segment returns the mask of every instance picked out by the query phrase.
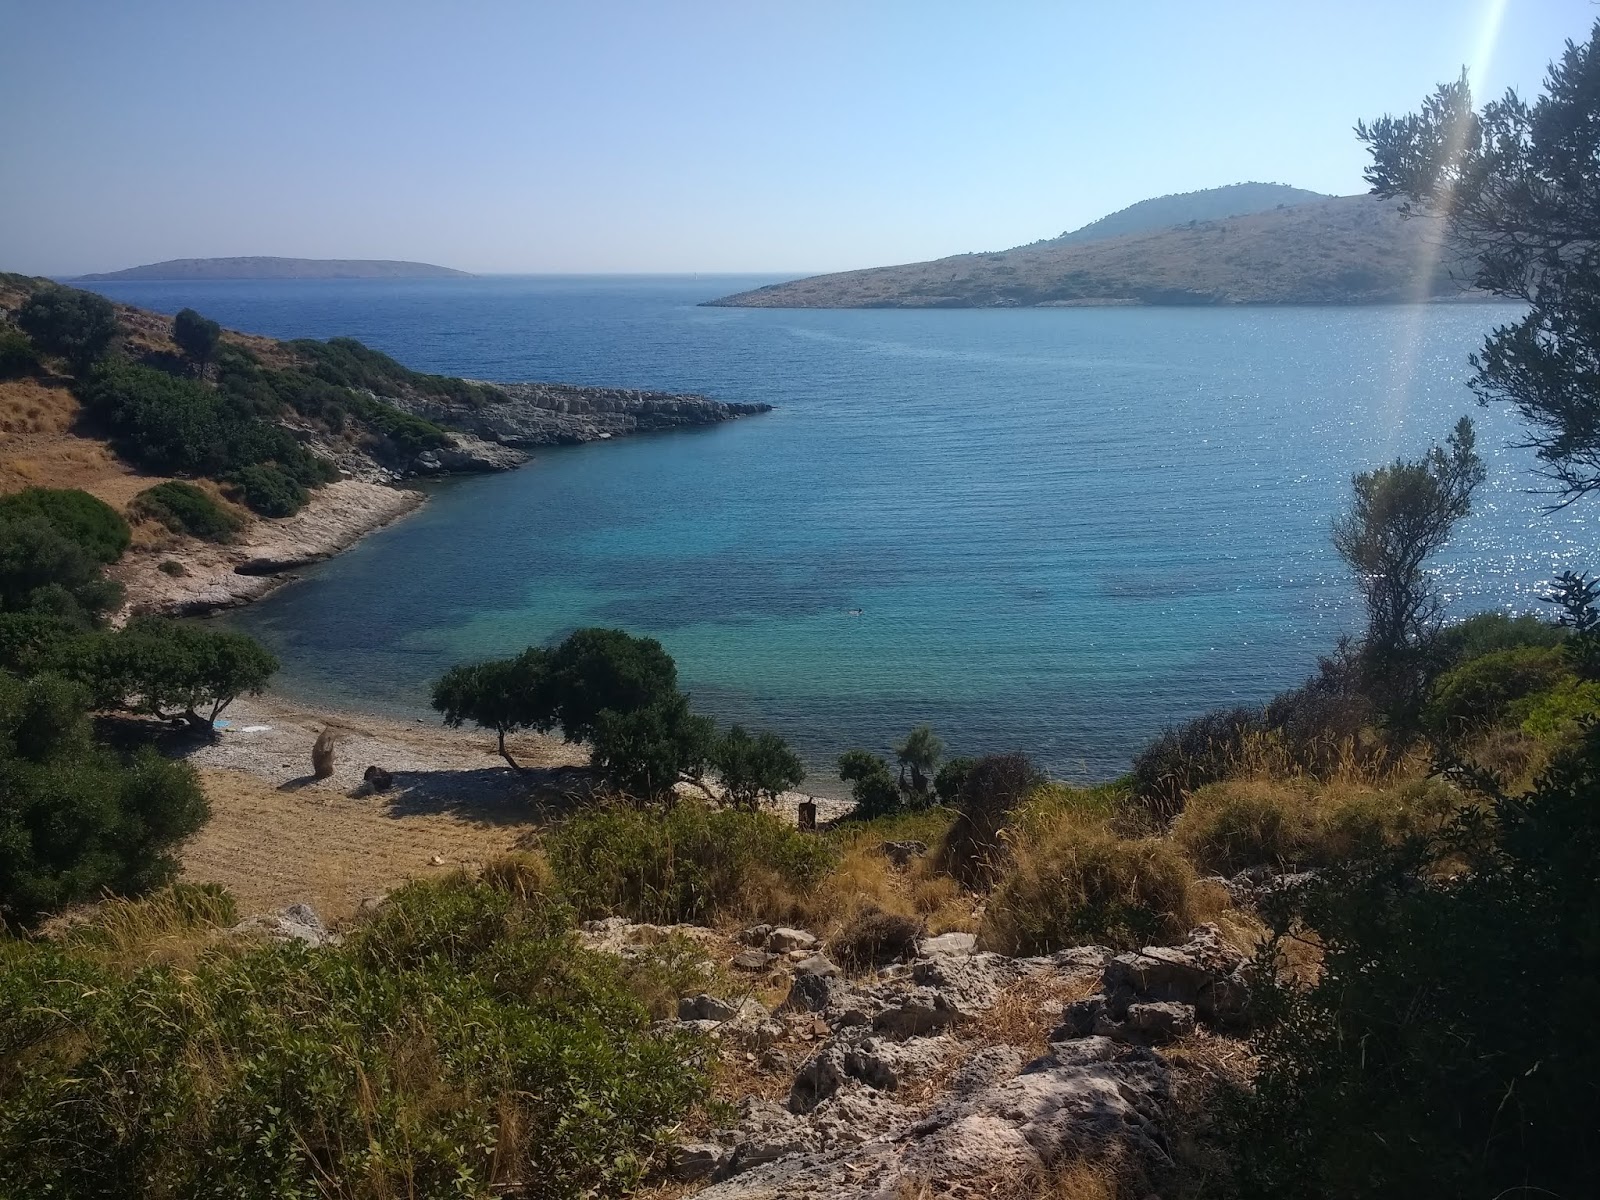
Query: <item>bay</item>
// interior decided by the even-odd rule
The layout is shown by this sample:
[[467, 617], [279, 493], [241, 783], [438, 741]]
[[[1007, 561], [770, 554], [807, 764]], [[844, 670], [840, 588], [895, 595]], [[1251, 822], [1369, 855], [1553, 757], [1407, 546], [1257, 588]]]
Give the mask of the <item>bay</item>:
[[353, 335], [417, 369], [494, 380], [536, 380], [691, 391], [776, 405], [775, 412], [706, 430], [543, 451], [521, 472], [433, 485], [427, 508], [227, 621], [264, 639], [284, 660], [278, 688], [314, 702], [426, 715], [428, 682], [454, 661], [508, 653], [587, 624], [616, 625], [663, 641], [702, 711], [783, 732], [818, 775], [848, 745], [884, 750], [915, 723], [932, 722], [956, 753], [1022, 748], [1057, 776], [1083, 780], [1114, 776], [1159, 728], [1220, 704], [1255, 703], [1296, 682], [1361, 618], [1351, 585], [1328, 542], [1329, 522], [1348, 500], [1350, 474], [1440, 440], [1460, 414], [1473, 415], [1491, 476], [1440, 569], [1455, 612], [1530, 609], [1555, 570], [1593, 566], [1597, 525], [1583, 505], [1549, 514], [1513, 412], [1479, 408], [1465, 385], [1468, 353], [1517, 309], [1495, 305], [1346, 308], [786, 311], [700, 308], [699, 301], [767, 281], [748, 277], [492, 277], [420, 282], [103, 283], [94, 286], [113, 298], [169, 312], [189, 305], [229, 326], [282, 337]]

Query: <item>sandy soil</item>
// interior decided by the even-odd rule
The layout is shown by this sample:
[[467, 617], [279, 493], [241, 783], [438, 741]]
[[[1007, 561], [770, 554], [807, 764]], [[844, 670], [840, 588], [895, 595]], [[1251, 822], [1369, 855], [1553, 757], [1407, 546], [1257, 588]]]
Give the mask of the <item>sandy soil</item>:
[[[305, 900], [329, 921], [352, 915], [366, 901], [406, 881], [462, 867], [475, 868], [573, 807], [586, 792], [586, 750], [551, 737], [530, 734], [508, 740], [525, 773], [514, 772], [497, 756], [493, 737], [476, 730], [450, 730], [436, 723], [313, 710], [277, 697], [239, 699], [229, 709], [218, 740], [190, 752], [213, 805], [212, 819], [182, 852], [185, 879], [221, 883], [235, 894], [244, 913], [259, 912]], [[311, 775], [311, 745], [327, 726], [336, 730], [334, 775], [320, 782]], [[379, 765], [396, 776], [392, 790], [376, 795], [362, 785], [368, 765]], [[778, 814], [792, 822], [804, 794], [789, 793], [779, 799]], [[821, 820], [842, 816], [848, 804], [816, 797]]]

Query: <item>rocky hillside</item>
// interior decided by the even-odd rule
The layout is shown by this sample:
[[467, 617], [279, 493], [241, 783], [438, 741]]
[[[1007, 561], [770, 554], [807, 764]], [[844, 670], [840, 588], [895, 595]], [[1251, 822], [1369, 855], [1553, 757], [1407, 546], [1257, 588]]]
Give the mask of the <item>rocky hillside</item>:
[[1057, 239], [996, 253], [960, 255], [928, 262], [839, 273], [772, 285], [709, 302], [714, 305], [754, 307], [1009, 307], [1122, 304], [1172, 305], [1386, 303], [1462, 297], [1465, 266], [1442, 249], [1441, 230], [1431, 219], [1402, 219], [1394, 205], [1365, 196], [1350, 196], [1159, 230], [1085, 241]]
[[470, 278], [470, 273], [436, 265], [399, 260], [352, 260], [269, 257], [256, 256], [167, 260], [111, 272], [82, 275], [79, 279], [87, 281], [147, 280], [377, 279]]
[[1139, 202], [1049, 240], [1054, 244], [1085, 242], [1175, 227], [1194, 221], [1212, 221], [1333, 198], [1323, 194], [1276, 183], [1248, 182], [1158, 197]]

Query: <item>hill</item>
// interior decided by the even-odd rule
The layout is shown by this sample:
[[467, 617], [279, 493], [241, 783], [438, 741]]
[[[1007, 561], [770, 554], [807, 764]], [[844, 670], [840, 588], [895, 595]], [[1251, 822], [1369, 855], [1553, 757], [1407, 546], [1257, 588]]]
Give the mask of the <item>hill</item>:
[[1152, 198], [1139, 202], [1050, 240], [1053, 245], [1097, 240], [1183, 225], [1191, 221], [1212, 221], [1332, 198], [1324, 194], [1277, 183], [1246, 182], [1226, 186]]
[[471, 277], [470, 273], [431, 264], [394, 260], [330, 260], [274, 257], [230, 257], [169, 260], [106, 273], [88, 274], [78, 277], [83, 281], [146, 280], [330, 279], [410, 279]]
[[1464, 265], [1442, 249], [1442, 230], [1432, 219], [1401, 217], [1395, 205], [1363, 195], [1328, 199], [1239, 216], [1095, 240], [1052, 240], [995, 253], [958, 255], [934, 261], [829, 274], [769, 286], [711, 301], [712, 305], [754, 307], [1001, 307], [1103, 304], [1247, 304], [1384, 303], [1461, 297]]

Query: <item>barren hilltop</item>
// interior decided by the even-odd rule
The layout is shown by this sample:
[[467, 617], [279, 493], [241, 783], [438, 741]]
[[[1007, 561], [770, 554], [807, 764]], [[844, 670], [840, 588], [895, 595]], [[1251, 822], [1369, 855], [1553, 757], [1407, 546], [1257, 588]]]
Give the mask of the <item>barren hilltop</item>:
[[353, 260], [268, 257], [181, 258], [112, 272], [89, 274], [78, 277], [83, 281], [148, 280], [342, 279], [395, 279], [470, 278], [470, 273], [431, 264], [397, 260]]
[[[1151, 229], [1147, 224], [1185, 211], [1214, 212], [1228, 201], [1207, 192], [1140, 204], [1061, 237], [994, 253], [966, 254], [925, 262], [829, 274], [776, 284], [710, 301], [712, 305], [748, 307], [1028, 307], [1123, 304], [1176, 305], [1382, 303], [1459, 298], [1465, 294], [1463, 265], [1443, 247], [1443, 234], [1432, 218], [1402, 218], [1396, 205], [1365, 196], [1321, 198], [1218, 218], [1197, 217]], [[1274, 188], [1280, 185], [1237, 185], [1246, 189]]]

